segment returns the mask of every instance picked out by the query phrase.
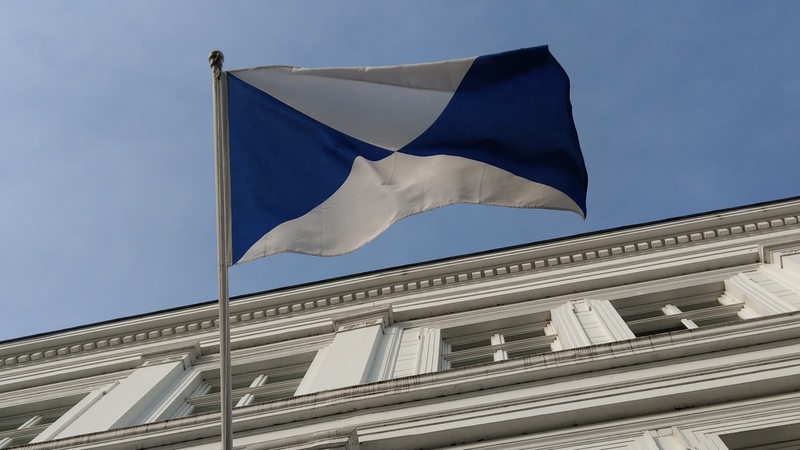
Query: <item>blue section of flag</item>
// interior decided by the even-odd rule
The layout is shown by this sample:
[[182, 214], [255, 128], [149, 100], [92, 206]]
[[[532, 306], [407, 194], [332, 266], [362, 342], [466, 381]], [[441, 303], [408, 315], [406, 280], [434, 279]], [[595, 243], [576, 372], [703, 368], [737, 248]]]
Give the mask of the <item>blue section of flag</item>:
[[266, 233], [281, 223], [301, 216], [320, 204], [339, 188], [350, 172], [353, 160], [359, 155], [374, 161], [386, 157], [392, 153], [343, 134], [287, 106], [271, 96], [228, 74], [228, 91], [232, 240], [232, 259], [237, 262], [251, 246]]
[[480, 57], [476, 59], [447, 107], [427, 131], [399, 151], [410, 154], [422, 156], [445, 154], [481, 161], [533, 181], [553, 187], [568, 195], [585, 213], [588, 178], [573, 119], [569, 93], [569, 81], [565, 72], [545, 46]]

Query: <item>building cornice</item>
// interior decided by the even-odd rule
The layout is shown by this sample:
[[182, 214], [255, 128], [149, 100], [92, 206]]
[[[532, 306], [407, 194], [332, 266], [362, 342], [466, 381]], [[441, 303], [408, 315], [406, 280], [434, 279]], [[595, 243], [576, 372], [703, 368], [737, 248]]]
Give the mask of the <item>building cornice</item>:
[[[231, 305], [232, 334], [243, 325], [317, 312], [343, 316], [342, 308], [427, 294], [436, 296], [439, 291], [491, 281], [573, 268], [585, 268], [600, 263], [678, 250], [702, 252], [706, 246], [727, 247], [749, 242], [756, 247], [766, 234], [773, 235], [770, 246], [797, 241], [797, 232], [800, 227], [800, 198], [603, 232], [404, 267], [284, 289], [237, 298]], [[60, 332], [0, 344], [0, 369], [110, 348], [118, 348], [161, 340], [194, 336], [200, 337], [214, 331], [218, 325], [216, 304], [206, 304]]]
[[[744, 400], [769, 391], [770, 378], [765, 372], [771, 372], [800, 381], [795, 369], [800, 356], [800, 325], [797, 312], [728, 325], [714, 326], [532, 356], [493, 364], [414, 376], [316, 393], [237, 409], [234, 415], [235, 432], [261, 429], [280, 430], [280, 426], [305, 422], [330, 424], [332, 430], [338, 429], [337, 418], [350, 423], [353, 414], [366, 414], [371, 420], [359, 422], [358, 438], [391, 439], [399, 432], [406, 440], [425, 433], [423, 425], [435, 428], [435, 423], [473, 417], [487, 417], [490, 409], [506, 409], [535, 415], [564, 402], [581, 402], [587, 408], [616, 408], [617, 419], [667, 412], [680, 404], [641, 401], [641, 395], [627, 395], [634, 392], [671, 396], [678, 403], [687, 402], [684, 407], [707, 406], [702, 397], [691, 400], [691, 392], [681, 390], [710, 383], [726, 393], [716, 393], [729, 401]], [[218, 435], [219, 414], [207, 414], [22, 446], [26, 449], [86, 448], [97, 449], [139, 448], [150, 445], [168, 445], [189, 440], [215, 439]], [[486, 396], [486, 401], [448, 404], [448, 396]], [[505, 393], [506, 386], [515, 386], [516, 401], [510, 401]], [[604, 377], [628, 367], [624, 383], [617, 377]], [[754, 384], [743, 390], [740, 383], [758, 382], [758, 392]], [[593, 412], [589, 411], [585, 424], [592, 423]], [[578, 416], [576, 410], [570, 410], [571, 420]], [[744, 361], [737, 355], [743, 352], [749, 355]], [[437, 409], [424, 406], [436, 401]], [[526, 385], [527, 397], [519, 393]], [[737, 379], [736, 383], [727, 384], [727, 379]], [[606, 414], [600, 420], [609, 420]]]

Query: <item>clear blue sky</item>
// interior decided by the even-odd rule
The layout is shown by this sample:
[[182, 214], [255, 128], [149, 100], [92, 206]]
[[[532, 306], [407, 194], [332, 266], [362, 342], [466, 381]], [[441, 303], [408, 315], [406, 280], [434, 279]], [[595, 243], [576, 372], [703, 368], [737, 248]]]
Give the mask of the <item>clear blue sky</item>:
[[309, 67], [400, 64], [472, 56], [547, 43], [570, 76], [575, 119], [590, 177], [587, 221], [565, 212], [457, 206], [406, 219], [357, 252], [337, 259], [282, 254], [231, 269], [231, 295], [246, 293], [444, 257], [799, 195], [800, 143], [800, 2], [678, 1], [649, 2], [415, 1], [391, 2], [317, 1], [263, 2], [156, 1], [9, 1], [0, 4], [0, 53], [4, 75], [0, 95], [0, 193], [2, 250], [0, 254], [0, 341], [215, 299], [217, 295], [211, 90], [207, 55], [213, 48], [225, 52], [227, 69], [284, 63]]

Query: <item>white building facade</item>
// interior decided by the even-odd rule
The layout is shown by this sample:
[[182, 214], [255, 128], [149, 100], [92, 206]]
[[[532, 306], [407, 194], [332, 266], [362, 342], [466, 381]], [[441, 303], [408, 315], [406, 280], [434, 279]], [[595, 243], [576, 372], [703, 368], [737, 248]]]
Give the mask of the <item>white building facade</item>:
[[[246, 296], [233, 300], [230, 307], [234, 398], [234, 445], [242, 449], [798, 449], [800, 440], [800, 198], [796, 198], [386, 270]], [[209, 303], [0, 343], [0, 449], [220, 449], [217, 305]]]

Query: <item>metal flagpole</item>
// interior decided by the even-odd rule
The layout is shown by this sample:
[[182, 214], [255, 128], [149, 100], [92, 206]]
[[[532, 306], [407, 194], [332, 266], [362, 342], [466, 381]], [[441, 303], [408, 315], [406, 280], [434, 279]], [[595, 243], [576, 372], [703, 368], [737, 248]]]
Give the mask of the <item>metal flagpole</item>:
[[219, 305], [220, 384], [221, 406], [221, 424], [222, 450], [233, 450], [232, 409], [232, 392], [230, 338], [228, 276], [228, 268], [230, 264], [229, 239], [229, 186], [227, 102], [227, 92], [226, 78], [222, 69], [224, 58], [222, 52], [215, 50], [210, 53], [209, 60], [212, 72], [215, 159], [216, 175], [216, 199]]

